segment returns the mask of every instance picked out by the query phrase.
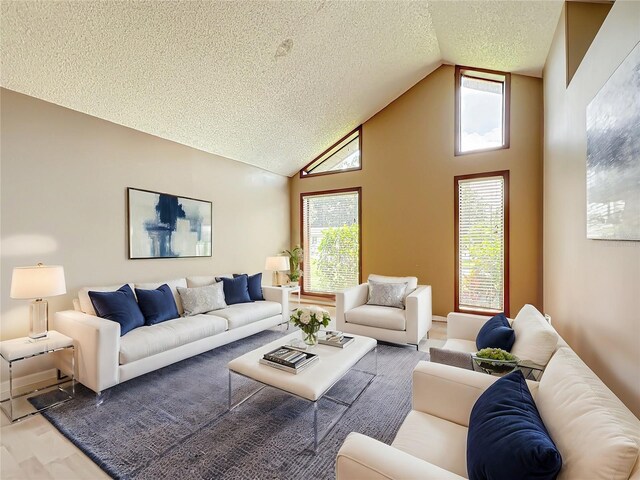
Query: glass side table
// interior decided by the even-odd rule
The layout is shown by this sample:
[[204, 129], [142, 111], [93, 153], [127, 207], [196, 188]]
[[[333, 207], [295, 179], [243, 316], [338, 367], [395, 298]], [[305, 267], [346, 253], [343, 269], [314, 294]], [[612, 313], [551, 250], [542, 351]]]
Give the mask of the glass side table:
[[[71, 371], [75, 373], [75, 352], [73, 339], [56, 331], [49, 331], [47, 337], [39, 340], [33, 341], [26, 337], [18, 338], [0, 342], [0, 354], [3, 366], [8, 365], [9, 388], [7, 398], [0, 400], [0, 407], [12, 422], [16, 421], [72, 399], [75, 395], [75, 378], [74, 373], [69, 377], [59, 378], [56, 383], [45, 385], [27, 392], [15, 394], [14, 380], [13, 376], [16, 363], [39, 356], [67, 350], [71, 350]], [[34, 406], [27, 400], [48, 391], [53, 391], [58, 390], [49, 403], [38, 406]], [[70, 382], [69, 388], [65, 389], [61, 387]]]
[[521, 370], [526, 380], [530, 380], [539, 381], [544, 371], [544, 366], [541, 366], [527, 360], [508, 361], [487, 359], [478, 357], [472, 354], [472, 359], [474, 363], [474, 370], [479, 371], [496, 376], [503, 376], [515, 370]]

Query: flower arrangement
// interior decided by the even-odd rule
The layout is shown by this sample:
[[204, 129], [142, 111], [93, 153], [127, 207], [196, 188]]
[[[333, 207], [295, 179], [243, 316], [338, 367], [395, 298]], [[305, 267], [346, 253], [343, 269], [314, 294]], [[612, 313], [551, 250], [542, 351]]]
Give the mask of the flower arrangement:
[[302, 332], [304, 342], [308, 345], [316, 345], [318, 340], [318, 332], [322, 326], [327, 327], [331, 320], [328, 312], [318, 307], [312, 306], [298, 309], [291, 315], [290, 320], [296, 327], [299, 327]]

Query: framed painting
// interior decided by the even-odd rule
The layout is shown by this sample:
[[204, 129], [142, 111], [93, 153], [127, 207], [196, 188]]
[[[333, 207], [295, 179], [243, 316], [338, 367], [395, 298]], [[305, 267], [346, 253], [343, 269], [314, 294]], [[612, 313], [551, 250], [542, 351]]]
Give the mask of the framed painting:
[[587, 110], [587, 238], [609, 240], [640, 240], [640, 43], [638, 43], [611, 76], [589, 104]]
[[129, 248], [129, 259], [204, 257], [212, 257], [212, 202], [133, 188], [127, 188], [127, 197]]

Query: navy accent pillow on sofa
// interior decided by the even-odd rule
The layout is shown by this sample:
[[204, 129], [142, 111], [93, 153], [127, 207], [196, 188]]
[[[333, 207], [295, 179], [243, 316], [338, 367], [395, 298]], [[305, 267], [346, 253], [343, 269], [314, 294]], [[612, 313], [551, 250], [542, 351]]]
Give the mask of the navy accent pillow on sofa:
[[247, 276], [248, 284], [248, 290], [251, 301], [263, 301], [264, 299], [262, 287], [261, 283], [262, 281], [262, 273], [258, 273], [253, 275], [241, 274], [233, 274], [233, 277], [236, 278], [240, 276]]
[[248, 276], [244, 275], [233, 278], [223, 277], [219, 279], [223, 282], [223, 289], [225, 298], [225, 302], [229, 305], [252, 302], [248, 289]]
[[550, 480], [556, 478], [562, 466], [562, 457], [549, 435], [536, 407], [521, 370], [517, 370], [499, 379], [480, 396], [472, 409], [470, 417], [467, 441], [467, 469], [470, 480], [504, 480], [523, 479]]
[[177, 308], [173, 294], [170, 288], [166, 283], [154, 290], [134, 289], [138, 300], [138, 305], [145, 319], [145, 325], [153, 325], [168, 320], [174, 319], [179, 317]]
[[479, 350], [486, 348], [499, 348], [509, 353], [515, 341], [515, 332], [511, 327], [504, 313], [500, 313], [489, 320], [483, 325], [478, 334], [476, 340], [476, 345]]
[[121, 327], [121, 336], [136, 328], [144, 325], [145, 319], [136, 301], [134, 294], [129, 285], [125, 284], [116, 291], [112, 292], [103, 292], [89, 291], [88, 294], [98, 316], [119, 323]]

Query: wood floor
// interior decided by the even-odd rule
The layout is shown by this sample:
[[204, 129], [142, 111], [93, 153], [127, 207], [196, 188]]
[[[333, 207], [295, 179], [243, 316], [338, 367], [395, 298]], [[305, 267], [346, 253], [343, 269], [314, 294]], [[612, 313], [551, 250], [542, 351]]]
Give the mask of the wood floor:
[[[3, 412], [0, 416], [0, 476], [1, 480], [80, 479], [94, 480], [109, 478], [105, 473], [40, 415], [34, 415], [23, 420], [12, 424]], [[425, 339], [420, 343], [420, 350], [427, 351], [430, 346], [440, 346], [446, 338], [446, 323], [434, 322], [429, 340]]]

